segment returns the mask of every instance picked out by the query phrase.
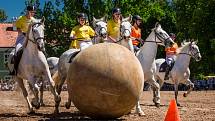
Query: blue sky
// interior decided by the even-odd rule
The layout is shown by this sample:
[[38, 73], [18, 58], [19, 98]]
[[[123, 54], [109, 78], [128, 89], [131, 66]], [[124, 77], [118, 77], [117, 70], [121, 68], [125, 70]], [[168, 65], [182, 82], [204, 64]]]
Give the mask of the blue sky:
[[[15, 17], [19, 17], [20, 16], [22, 11], [24, 10], [25, 4], [25, 0], [1, 0], [0, 7], [0, 9], [3, 9], [6, 13], [6, 14], [8, 17], [7, 21], [11, 21], [13, 16]], [[48, 0], [40, 0], [40, 4], [41, 2], [40, 8], [41, 6], [41, 4], [42, 6], [44, 2]]]

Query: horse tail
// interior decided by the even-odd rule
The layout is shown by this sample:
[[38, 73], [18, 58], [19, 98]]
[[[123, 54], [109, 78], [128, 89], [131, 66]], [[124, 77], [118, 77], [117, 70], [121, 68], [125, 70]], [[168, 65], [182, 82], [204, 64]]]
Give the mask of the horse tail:
[[55, 84], [55, 88], [57, 85], [58, 87], [61, 81], [60, 80], [60, 79], [58, 71], [57, 71], [53, 74], [52, 78]]

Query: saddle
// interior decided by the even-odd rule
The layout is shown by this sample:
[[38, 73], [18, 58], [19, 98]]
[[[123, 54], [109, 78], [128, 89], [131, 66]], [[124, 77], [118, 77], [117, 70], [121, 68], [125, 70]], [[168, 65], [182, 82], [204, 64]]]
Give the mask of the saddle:
[[71, 63], [73, 59], [80, 51], [77, 51], [73, 53], [70, 58], [68, 62], [69, 63]]
[[[166, 61], [162, 63], [159, 69], [159, 72], [166, 72], [166, 67], [167, 69], [168, 65], [166, 62]], [[170, 67], [169, 70], [170, 71], [171, 71], [173, 67], [175, 62], [172, 62]]]

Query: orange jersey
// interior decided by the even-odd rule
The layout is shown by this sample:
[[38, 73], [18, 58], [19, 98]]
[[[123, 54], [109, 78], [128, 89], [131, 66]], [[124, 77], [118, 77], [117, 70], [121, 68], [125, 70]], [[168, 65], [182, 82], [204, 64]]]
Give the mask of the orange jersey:
[[177, 49], [178, 47], [177, 43], [174, 43], [172, 46], [172, 47], [165, 48], [166, 54], [168, 55], [172, 55], [176, 54]]
[[[131, 37], [139, 39], [140, 37], [141, 39], [141, 30], [139, 28], [137, 29], [133, 26], [132, 25], [131, 32]], [[135, 40], [132, 40], [133, 45], [138, 45], [139, 43], [139, 41], [138, 41], [134, 39]]]

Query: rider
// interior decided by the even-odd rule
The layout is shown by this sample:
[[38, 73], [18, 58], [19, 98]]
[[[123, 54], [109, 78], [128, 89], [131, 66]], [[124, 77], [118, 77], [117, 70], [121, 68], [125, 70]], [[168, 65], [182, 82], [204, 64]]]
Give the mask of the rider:
[[[176, 42], [171, 46], [173, 47], [168, 47], [165, 49], [166, 53], [166, 60], [167, 66], [165, 75], [164, 80], [168, 80], [169, 78], [169, 74], [171, 66], [175, 61], [176, 57], [177, 50], [178, 46]], [[173, 41], [177, 38], [176, 37], [174, 33], [170, 33], [170, 37], [171, 37]]]
[[76, 49], [80, 48], [82, 50], [92, 45], [91, 37], [95, 36], [95, 31], [89, 26], [85, 24], [87, 24], [86, 21], [87, 17], [86, 17], [85, 13], [80, 13], [79, 15], [78, 13], [77, 20], [79, 24], [74, 27], [71, 32], [70, 37], [70, 38], [75, 41], [72, 41], [70, 47], [71, 48], [76, 48]]
[[140, 25], [141, 27], [142, 18], [138, 15], [134, 15], [132, 18], [132, 24], [131, 33], [131, 37], [133, 37], [132, 43], [134, 47], [135, 52], [137, 52], [139, 49], [138, 45], [141, 43], [142, 45], [143, 43], [141, 42], [143, 42], [141, 38], [141, 32]]
[[107, 26], [108, 39], [111, 41], [109, 42], [117, 42], [117, 40], [120, 36], [120, 26], [122, 17], [121, 16], [121, 12], [120, 8], [113, 8], [112, 13], [112, 17], [109, 21], [108, 19]]
[[[22, 48], [23, 43], [26, 37], [25, 36], [28, 30], [28, 28], [29, 24], [35, 20], [36, 19], [32, 16], [34, 16], [36, 11], [35, 12], [35, 8], [36, 7], [28, 5], [30, 6], [27, 6], [26, 10], [27, 10], [25, 15], [19, 17], [15, 23], [16, 29], [17, 27], [18, 35], [18, 36], [16, 40], [15, 46], [14, 61], [14, 70], [9, 74], [13, 75], [15, 74], [18, 67], [18, 62], [22, 52], [21, 53], [20, 51]], [[20, 53], [19, 55], [19, 51]]]

